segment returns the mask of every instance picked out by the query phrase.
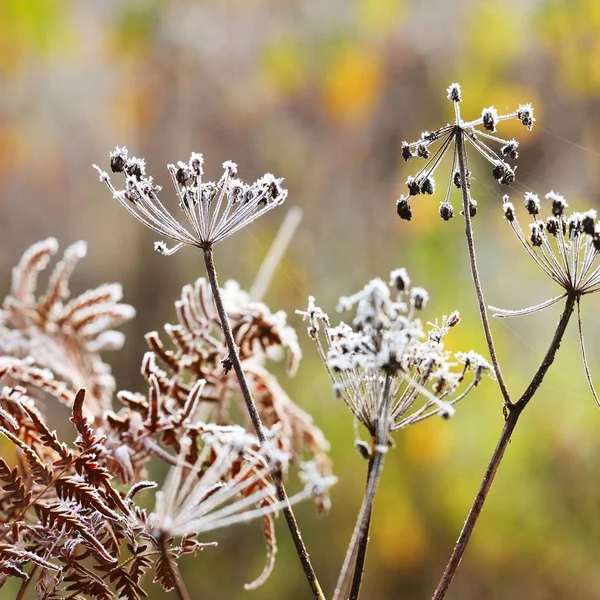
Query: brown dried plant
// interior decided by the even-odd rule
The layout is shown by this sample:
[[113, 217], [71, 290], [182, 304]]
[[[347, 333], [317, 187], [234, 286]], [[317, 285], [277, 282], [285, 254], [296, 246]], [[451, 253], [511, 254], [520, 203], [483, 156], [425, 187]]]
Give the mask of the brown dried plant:
[[[0, 312], [0, 432], [14, 449], [0, 458], [0, 588], [10, 577], [23, 580], [18, 597], [23, 598], [29, 586], [35, 586], [36, 597], [48, 600], [62, 598], [137, 599], [146, 596], [143, 574], [152, 570], [155, 582], [187, 599], [177, 568], [178, 558], [214, 544], [196, 539], [209, 531], [254, 518], [262, 520], [267, 546], [267, 565], [248, 589], [262, 584], [273, 569], [276, 546], [273, 518], [283, 506], [270, 479], [275, 471], [284, 477], [291, 461], [299, 465], [304, 488], [290, 499], [292, 503], [310, 497], [327, 506], [327, 488], [334, 480], [328, 475], [327, 442], [307, 414], [295, 406], [263, 364], [277, 350], [287, 349], [292, 369], [300, 358], [295, 334], [285, 323], [284, 313], [272, 314], [262, 303], [254, 303], [230, 281], [223, 290], [231, 311], [233, 328], [269, 434], [268, 445], [232, 421], [230, 406], [238, 398], [223, 356], [227, 356], [212, 297], [203, 279], [185, 288], [176, 306], [179, 323], [165, 327], [175, 349], [167, 350], [155, 331], [146, 336], [151, 349], [144, 358], [142, 371], [148, 383], [148, 395], [119, 391], [120, 411], [111, 411], [114, 380], [98, 352], [121, 345], [124, 337], [110, 329], [134, 315], [131, 307], [120, 303], [121, 286], [105, 285], [69, 300], [68, 281], [78, 258], [85, 254], [85, 244], [72, 245], [51, 274], [47, 291], [37, 297], [38, 276], [58, 247], [54, 239], [32, 245], [13, 272], [13, 287]], [[159, 486], [145, 479], [150, 458], [172, 465], [152, 512], [137, 505], [137, 493]], [[73, 445], [61, 441], [43, 413], [53, 400], [68, 405], [77, 436]]]

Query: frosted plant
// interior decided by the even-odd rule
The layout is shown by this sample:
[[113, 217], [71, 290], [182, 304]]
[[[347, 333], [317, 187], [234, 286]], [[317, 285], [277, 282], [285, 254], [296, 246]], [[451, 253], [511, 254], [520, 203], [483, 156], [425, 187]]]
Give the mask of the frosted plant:
[[[186, 458], [194, 445], [189, 437], [183, 437], [180, 441], [181, 448], [176, 465], [172, 467], [161, 491], [157, 492], [155, 510], [145, 520], [145, 525], [157, 539], [176, 537], [189, 539], [210, 531], [255, 519], [262, 519], [268, 549], [266, 566], [262, 574], [253, 582], [246, 585], [246, 589], [254, 589], [263, 583], [272, 571], [277, 550], [273, 516], [289, 502], [278, 500], [275, 488], [270, 481], [270, 474], [274, 469], [283, 470], [290, 456], [277, 449], [276, 445], [261, 444], [256, 437], [240, 427], [232, 426], [201, 425], [197, 424], [193, 431], [200, 431], [203, 445], [196, 459], [192, 463]], [[289, 503], [293, 504], [315, 495], [323, 494], [337, 480], [331, 476], [324, 478], [309, 463], [301, 474], [305, 488], [290, 498]]]
[[102, 360], [101, 353], [107, 350], [119, 350], [124, 342], [124, 334], [113, 329], [136, 315], [133, 307], [120, 302], [123, 294], [121, 286], [116, 283], [104, 284], [76, 296], [72, 295], [69, 286], [70, 278], [78, 263], [87, 254], [86, 242], [79, 241], [68, 247], [51, 272], [46, 288], [40, 290], [39, 278], [58, 250], [58, 241], [52, 237], [34, 244], [24, 253], [17, 266], [13, 268], [11, 289], [0, 309], [0, 354], [33, 359], [37, 365], [51, 370], [52, 374], [70, 386], [73, 395], [81, 387], [87, 388], [87, 400], [84, 410], [89, 417], [101, 420], [103, 411], [110, 408], [115, 385], [109, 365]]
[[564, 197], [553, 190], [544, 196], [550, 205], [551, 214], [545, 220], [540, 218], [541, 202], [538, 196], [532, 193], [526, 193], [524, 200], [525, 208], [534, 221], [529, 226], [530, 231], [528, 237], [518, 223], [515, 208], [508, 196], [504, 197], [503, 211], [505, 217], [520, 243], [541, 270], [565, 290], [562, 294], [531, 307], [519, 310], [508, 310], [490, 306], [496, 318], [508, 318], [526, 315], [538, 312], [555, 304], [565, 298], [571, 298], [577, 305], [580, 345], [586, 376], [595, 400], [600, 405], [600, 401], [592, 383], [591, 377], [584, 344], [580, 302], [582, 296], [600, 291], [600, 265], [597, 260], [600, 249], [600, 226], [597, 222], [597, 212], [593, 209], [583, 212], [574, 212], [567, 216], [564, 212], [568, 205]]
[[[365, 556], [358, 546], [366, 545], [372, 503], [387, 451], [391, 444], [390, 433], [438, 414], [447, 419], [454, 413], [453, 405], [479, 384], [483, 374], [492, 374], [492, 369], [485, 359], [473, 352], [452, 354], [444, 348], [443, 338], [461, 321], [457, 311], [430, 325], [426, 333], [418, 316], [427, 304], [428, 294], [423, 288], [411, 286], [406, 269], [395, 269], [390, 275], [389, 286], [382, 279], [373, 279], [359, 293], [339, 299], [338, 311], [348, 311], [355, 308], [355, 315], [350, 325], [343, 322], [332, 327], [328, 317], [310, 297], [307, 311], [298, 311], [309, 324], [308, 333], [315, 342], [332, 381], [335, 393], [343, 400], [370, 435], [370, 444], [358, 441], [359, 450], [370, 460], [365, 497], [335, 591], [334, 600], [344, 599], [352, 572], [350, 565], [356, 556]], [[469, 370], [474, 377], [460, 392], [459, 388]], [[322, 345], [319, 334], [322, 328], [328, 349]], [[357, 559], [356, 570], [360, 571], [363, 565]]]
[[[288, 192], [281, 187], [281, 180], [268, 173], [250, 185], [236, 178], [237, 165], [229, 160], [223, 164], [224, 173], [217, 182], [203, 182], [203, 155], [192, 152], [189, 161], [167, 166], [181, 207], [192, 229], [184, 227], [162, 203], [158, 197], [160, 189], [146, 173], [144, 159], [130, 157], [126, 148], [117, 147], [110, 155], [111, 171], [125, 175], [125, 189], [117, 189], [112, 183], [109, 174], [95, 165], [100, 177], [123, 207], [151, 230], [176, 242], [171, 249], [162, 241], [156, 242], [155, 249], [165, 255], [171, 255], [184, 246], [193, 246], [202, 250], [212, 293], [225, 338], [228, 355], [221, 360], [235, 371], [250, 419], [260, 442], [266, 443], [266, 432], [243, 369], [218, 282], [213, 251], [214, 245], [238, 231], [259, 217], [285, 201]], [[283, 511], [308, 582], [316, 599], [323, 600], [324, 597], [290, 506], [284, 506]], [[287, 496], [283, 482], [274, 481], [279, 499], [284, 503]]]
[[157, 196], [161, 188], [145, 173], [145, 160], [129, 156], [127, 148], [118, 146], [110, 155], [111, 171], [125, 175], [125, 189], [116, 189], [107, 173], [94, 165], [99, 172], [101, 181], [106, 183], [113, 195], [124, 208], [150, 229], [176, 242], [175, 246], [169, 249], [163, 241], [155, 243], [155, 249], [168, 256], [186, 245], [202, 248], [212, 246], [233, 234], [273, 208], [283, 203], [288, 193], [281, 186], [281, 180], [268, 173], [250, 185], [236, 178], [237, 165], [229, 160], [223, 164], [224, 173], [217, 182], [203, 181], [203, 154], [192, 153], [188, 162], [179, 161], [176, 165], [167, 165], [179, 202], [179, 206], [191, 225], [191, 230], [184, 227], [163, 204]]
[[[480, 118], [470, 121], [464, 121], [461, 116], [459, 104], [462, 99], [462, 92], [458, 83], [452, 83], [447, 90], [447, 98], [454, 103], [455, 115], [455, 122], [444, 126], [432, 132], [426, 131], [422, 133], [420, 139], [412, 143], [402, 142], [401, 153], [405, 162], [411, 161], [413, 157], [425, 158], [427, 163], [413, 176], [408, 177], [406, 184], [409, 192], [397, 201], [397, 213], [403, 219], [409, 220], [413, 217], [409, 200], [419, 195], [434, 195], [436, 187], [434, 173], [448, 151], [452, 150], [452, 165], [450, 179], [444, 199], [440, 205], [440, 216], [446, 221], [454, 217], [454, 209], [450, 201], [451, 187], [468, 190], [470, 186], [470, 174], [465, 144], [472, 146], [492, 167], [492, 174], [495, 180], [504, 185], [509, 185], [514, 181], [516, 167], [511, 167], [505, 159], [514, 160], [518, 158], [518, 141], [514, 139], [507, 140], [495, 135], [497, 128], [502, 121], [517, 119], [531, 131], [534, 122], [533, 107], [529, 104], [519, 105], [518, 110], [501, 116], [493, 106], [483, 109]], [[477, 202], [469, 195], [469, 216], [474, 216], [477, 209]]]

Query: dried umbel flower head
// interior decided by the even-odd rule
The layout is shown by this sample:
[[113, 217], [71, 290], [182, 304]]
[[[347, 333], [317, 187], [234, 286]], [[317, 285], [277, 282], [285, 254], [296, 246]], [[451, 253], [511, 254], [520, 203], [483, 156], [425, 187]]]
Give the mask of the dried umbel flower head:
[[[418, 315], [427, 306], [428, 294], [423, 288], [412, 286], [405, 268], [391, 272], [389, 286], [382, 279], [374, 279], [354, 296], [340, 298], [338, 310], [347, 311], [355, 308], [355, 315], [351, 325], [343, 322], [333, 328], [324, 312], [314, 305], [314, 298], [310, 298], [307, 311], [297, 311], [309, 324], [309, 335], [316, 341], [322, 359], [333, 381], [336, 394], [341, 397], [378, 445], [386, 447], [389, 442], [388, 434], [436, 414], [446, 418], [454, 414], [453, 406], [478, 384], [483, 374], [491, 374], [490, 366], [483, 358], [473, 352], [452, 354], [444, 348], [443, 339], [460, 320], [457, 312], [442, 318], [441, 323], [431, 324], [426, 333]], [[472, 380], [463, 390], [459, 389], [469, 371], [473, 374]], [[327, 344], [327, 351], [321, 344], [318, 332], [322, 327]]]
[[13, 269], [11, 292], [5, 299], [0, 310], [0, 354], [21, 358], [32, 357], [37, 365], [51, 370], [53, 375], [65, 382], [73, 392], [82, 387], [87, 388], [86, 415], [101, 419], [102, 412], [110, 407], [115, 384], [108, 364], [104, 363], [100, 355], [101, 351], [121, 349], [125, 337], [114, 328], [132, 318], [135, 313], [133, 307], [121, 303], [122, 289], [119, 284], [105, 284], [72, 298], [69, 288], [69, 280], [79, 260], [85, 257], [88, 245], [81, 241], [69, 246], [51, 273], [46, 291], [39, 291], [39, 275], [47, 268], [52, 257], [58, 250], [58, 242], [53, 238], [49, 238], [33, 245], [24, 253], [18, 265]]
[[[261, 519], [267, 543], [267, 564], [261, 575], [253, 582], [246, 585], [246, 589], [254, 589], [265, 581], [273, 569], [276, 550], [275, 532], [273, 518], [288, 503], [278, 500], [270, 475], [274, 471], [283, 471], [290, 457], [269, 443], [261, 445], [254, 435], [237, 426], [197, 425], [194, 432], [200, 432], [200, 450], [189, 437], [183, 437], [180, 442], [181, 447], [176, 466], [172, 467], [161, 491], [157, 492], [155, 511], [149, 515], [144, 524], [155, 537], [193, 538], [206, 532], [255, 519]], [[322, 495], [337, 480], [331, 476], [324, 478], [311, 463], [304, 465], [301, 478], [306, 487], [288, 499], [293, 504], [311, 497]], [[193, 446], [196, 460], [188, 460]]]
[[187, 162], [179, 162], [168, 167], [179, 201], [179, 206], [191, 225], [191, 230], [184, 227], [165, 207], [157, 195], [161, 188], [154, 183], [152, 177], [146, 176], [144, 160], [129, 156], [127, 148], [118, 146], [110, 155], [110, 164], [113, 172], [123, 174], [125, 181], [124, 189], [119, 190], [114, 187], [108, 174], [95, 165], [100, 174], [100, 180], [106, 183], [115, 198], [134, 216], [151, 230], [176, 242], [175, 246], [169, 249], [163, 242], [156, 242], [155, 250], [167, 255], [174, 253], [186, 244], [205, 249], [223, 240], [270, 210], [284, 202], [288, 192], [281, 185], [282, 180], [268, 173], [250, 185], [236, 178], [237, 165], [230, 161], [223, 163], [223, 174], [217, 182], [203, 182], [203, 155], [193, 152]]
[[[412, 143], [402, 142], [401, 155], [406, 163], [417, 157], [427, 159], [426, 164], [413, 176], [409, 176], [406, 182], [408, 193], [401, 196], [397, 203], [397, 213], [402, 219], [411, 220], [412, 214], [410, 202], [413, 197], [420, 195], [433, 195], [435, 191], [434, 174], [441, 161], [451, 148], [453, 153], [451, 174], [445, 197], [440, 206], [440, 216], [446, 222], [454, 216], [454, 210], [450, 201], [451, 186], [467, 191], [470, 187], [470, 175], [465, 144], [472, 146], [492, 167], [492, 175], [500, 184], [509, 185], [515, 180], [515, 169], [507, 163], [506, 159], [514, 160], [518, 158], [518, 143], [515, 139], [507, 140], [494, 135], [499, 124], [504, 120], [517, 119], [531, 131], [534, 122], [533, 109], [529, 104], [522, 105], [514, 112], [501, 116], [493, 106], [483, 109], [480, 118], [470, 121], [462, 121], [459, 105], [462, 99], [462, 92], [459, 84], [453, 82], [447, 91], [447, 98], [453, 102], [455, 110], [455, 122], [432, 132], [427, 131], [422, 133], [420, 139]], [[476, 201], [469, 197], [469, 214], [474, 217], [476, 210]]]
[[597, 260], [600, 249], [600, 225], [597, 220], [597, 212], [593, 209], [583, 212], [574, 212], [569, 215], [564, 213], [568, 205], [563, 196], [551, 190], [545, 197], [550, 214], [545, 220], [539, 217], [542, 207], [542, 202], [537, 195], [530, 193], [525, 194], [524, 203], [525, 208], [533, 220], [529, 227], [529, 236], [524, 232], [518, 222], [515, 207], [508, 196], [504, 196], [503, 208], [505, 217], [520, 243], [541, 270], [560, 286], [564, 290], [562, 294], [536, 305], [520, 310], [507, 310], [490, 306], [496, 318], [508, 318], [536, 313], [557, 303], [568, 296], [575, 299], [577, 304], [581, 352], [588, 381], [595, 399], [600, 407], [600, 401], [592, 384], [584, 346], [580, 301], [582, 296], [600, 291], [600, 265]]

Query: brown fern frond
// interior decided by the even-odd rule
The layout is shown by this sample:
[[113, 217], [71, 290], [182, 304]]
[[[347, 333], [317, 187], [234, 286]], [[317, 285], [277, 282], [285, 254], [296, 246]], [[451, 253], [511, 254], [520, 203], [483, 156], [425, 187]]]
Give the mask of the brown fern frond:
[[31, 493], [24, 484], [22, 479], [19, 475], [17, 467], [11, 469], [4, 460], [0, 457], [0, 481], [3, 482], [2, 489], [6, 494], [1, 498], [6, 505], [9, 501], [12, 507], [19, 509], [26, 507], [30, 503]]
[[165, 591], [171, 591], [177, 583], [177, 575], [176, 554], [171, 546], [173, 542], [173, 538], [161, 539], [161, 550], [156, 561], [155, 568], [155, 574], [153, 582], [161, 585]]
[[0, 432], [17, 446], [21, 451], [25, 457], [32, 477], [34, 482], [42, 486], [47, 486], [52, 480], [54, 473], [53, 469], [51, 468], [43, 462], [35, 451], [11, 432], [1, 427], [0, 428]]
[[89, 530], [87, 524], [78, 517], [75, 512], [70, 511], [66, 508], [58, 504], [50, 505], [38, 501], [34, 506], [35, 511], [42, 525], [51, 528], [58, 526], [64, 528], [66, 532], [75, 533], [80, 537], [83, 544], [95, 553], [96, 556], [106, 563], [116, 563], [117, 559], [111, 555], [95, 536]]
[[90, 486], [71, 476], [63, 476], [55, 481], [54, 486], [58, 497], [64, 500], [72, 500], [76, 502], [83, 508], [91, 508], [108, 519], [117, 521], [120, 519], [119, 515], [109, 508], [94, 487]]
[[7, 544], [0, 544], [0, 562], [6, 560], [13, 561], [20, 564], [31, 562], [45, 569], [57, 571], [61, 570], [61, 567], [47, 560], [33, 552]]
[[[37, 365], [48, 369], [72, 391], [84, 387], [89, 391], [85, 410], [91, 418], [100, 418], [103, 410], [110, 408], [111, 397], [115, 387], [108, 365], [101, 360], [100, 351], [121, 348], [124, 339], [121, 333], [114, 331], [115, 327], [134, 316], [133, 308], [121, 302], [122, 290], [119, 284], [107, 284], [70, 299], [69, 281], [78, 261], [86, 255], [87, 245], [79, 241], [67, 249], [50, 276], [46, 291], [38, 293], [38, 275], [48, 266], [50, 258], [58, 249], [57, 241], [51, 238], [30, 247], [14, 270], [11, 295], [6, 298], [0, 311], [0, 352], [18, 358], [33, 357]], [[70, 404], [74, 397], [62, 394], [60, 398]]]

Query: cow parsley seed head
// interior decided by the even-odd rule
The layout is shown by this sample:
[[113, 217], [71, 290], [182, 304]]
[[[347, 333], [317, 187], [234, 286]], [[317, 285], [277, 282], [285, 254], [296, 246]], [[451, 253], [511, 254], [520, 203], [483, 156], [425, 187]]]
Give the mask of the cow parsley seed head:
[[534, 216], [540, 213], [541, 206], [540, 201], [538, 196], [534, 193], [526, 192], [524, 198], [524, 203], [527, 210], [530, 215]]
[[175, 246], [169, 250], [163, 241], [156, 244], [155, 249], [164, 254], [172, 254], [185, 245], [207, 248], [230, 236], [273, 208], [283, 203], [288, 193], [281, 186], [282, 180], [268, 173], [250, 185], [236, 178], [237, 165], [230, 161], [223, 162], [223, 174], [217, 182], [203, 182], [203, 155], [193, 152], [187, 162], [181, 161], [168, 167], [181, 209], [192, 227], [186, 229], [162, 203], [157, 195], [161, 188], [154, 183], [151, 177], [146, 176], [145, 160], [128, 156], [127, 147], [118, 147], [109, 155], [111, 170], [124, 176], [124, 188], [120, 190], [114, 187], [107, 173], [94, 166], [100, 172], [100, 179], [106, 183], [113, 195], [129, 212], [150, 229], [176, 242]]
[[[564, 197], [552, 190], [544, 197], [551, 202], [551, 214], [544, 220], [539, 219], [540, 205], [538, 197], [530, 193], [525, 200], [525, 205], [535, 220], [530, 225], [530, 236], [526, 237], [517, 220], [514, 208], [505, 195], [504, 204], [505, 215], [520, 244], [543, 272], [565, 290], [560, 295], [525, 309], [513, 310], [489, 307], [497, 318], [507, 318], [528, 315], [541, 311], [568, 297], [577, 307], [581, 355], [588, 383], [596, 403], [600, 406], [600, 399], [593, 385], [585, 350], [581, 312], [581, 297], [600, 291], [600, 265], [597, 257], [600, 252], [600, 227], [597, 221], [597, 211], [593, 209], [583, 212], [574, 212], [568, 216], [564, 214], [564, 210], [568, 205]], [[531, 210], [533, 203], [536, 210]]]
[[503, 206], [505, 215], [514, 233], [535, 263], [563, 289], [565, 293], [549, 301], [522, 311], [508, 311], [494, 308], [498, 317], [517, 316], [536, 312], [559, 301], [568, 293], [584, 295], [600, 291], [600, 266], [597, 259], [600, 248], [600, 234], [598, 227], [596, 211], [575, 212], [567, 216], [562, 212], [568, 205], [565, 198], [553, 191], [545, 196], [551, 203], [551, 214], [544, 220], [540, 218], [541, 203], [537, 195], [530, 193], [525, 194], [525, 207], [534, 220], [529, 226], [531, 234], [527, 237], [519, 225], [513, 205], [505, 195]]
[[[351, 325], [344, 321], [335, 326], [319, 318], [326, 344], [322, 344], [320, 336], [314, 334], [316, 327], [314, 323], [309, 328], [309, 334], [316, 343], [321, 357], [334, 383], [334, 394], [345, 402], [359, 422], [363, 424], [379, 446], [387, 447], [389, 433], [434, 415], [447, 417], [454, 413], [453, 405], [477, 385], [484, 371], [480, 366], [488, 363], [481, 359], [462, 362], [462, 368], [457, 368], [459, 362], [444, 346], [444, 338], [460, 321], [459, 313], [453, 312], [425, 330], [421, 321], [416, 315], [426, 307], [429, 297], [425, 289], [412, 286], [406, 269], [396, 269], [390, 273], [389, 285], [379, 278], [371, 280], [360, 292], [339, 299], [338, 311], [350, 313]], [[298, 311], [309, 322], [317, 313], [312, 296], [306, 311]], [[469, 383], [464, 382], [468, 371], [474, 374]], [[378, 437], [383, 425], [385, 440]]]
[[[459, 107], [463, 92], [457, 83], [453, 83], [447, 90], [447, 97], [453, 104], [455, 112], [455, 123], [448, 124], [435, 131], [426, 131], [422, 133], [420, 139], [411, 143], [403, 141], [401, 145], [401, 155], [406, 163], [414, 157], [424, 158], [427, 162], [418, 172], [407, 179], [408, 193], [401, 196], [397, 202], [397, 212], [401, 219], [411, 220], [412, 214], [410, 203], [411, 199], [422, 194], [431, 195], [435, 193], [434, 174], [445, 155], [450, 152], [453, 156], [450, 180], [440, 214], [442, 219], [449, 220], [453, 214], [449, 207], [449, 198], [452, 184], [459, 189], [463, 187], [463, 177], [459, 168], [462, 163], [465, 174], [465, 185], [469, 190], [471, 174], [468, 169], [466, 147], [471, 147], [492, 165], [492, 172], [494, 179], [503, 185], [511, 185], [515, 179], [515, 168], [507, 163], [507, 159], [514, 160], [518, 158], [518, 142], [514, 139], [506, 140], [494, 134], [504, 120], [519, 119], [530, 131], [533, 125], [533, 108], [528, 104], [519, 106], [518, 110], [501, 116], [493, 106], [483, 109], [480, 118], [472, 121], [464, 121], [461, 116]], [[461, 162], [458, 157], [457, 140], [460, 136], [462, 141], [463, 155]], [[470, 211], [472, 216], [476, 211], [474, 205]]]
[[457, 83], [452, 83], [447, 90], [447, 96], [448, 100], [455, 102], [460, 102], [462, 98], [461, 97], [461, 86]]

